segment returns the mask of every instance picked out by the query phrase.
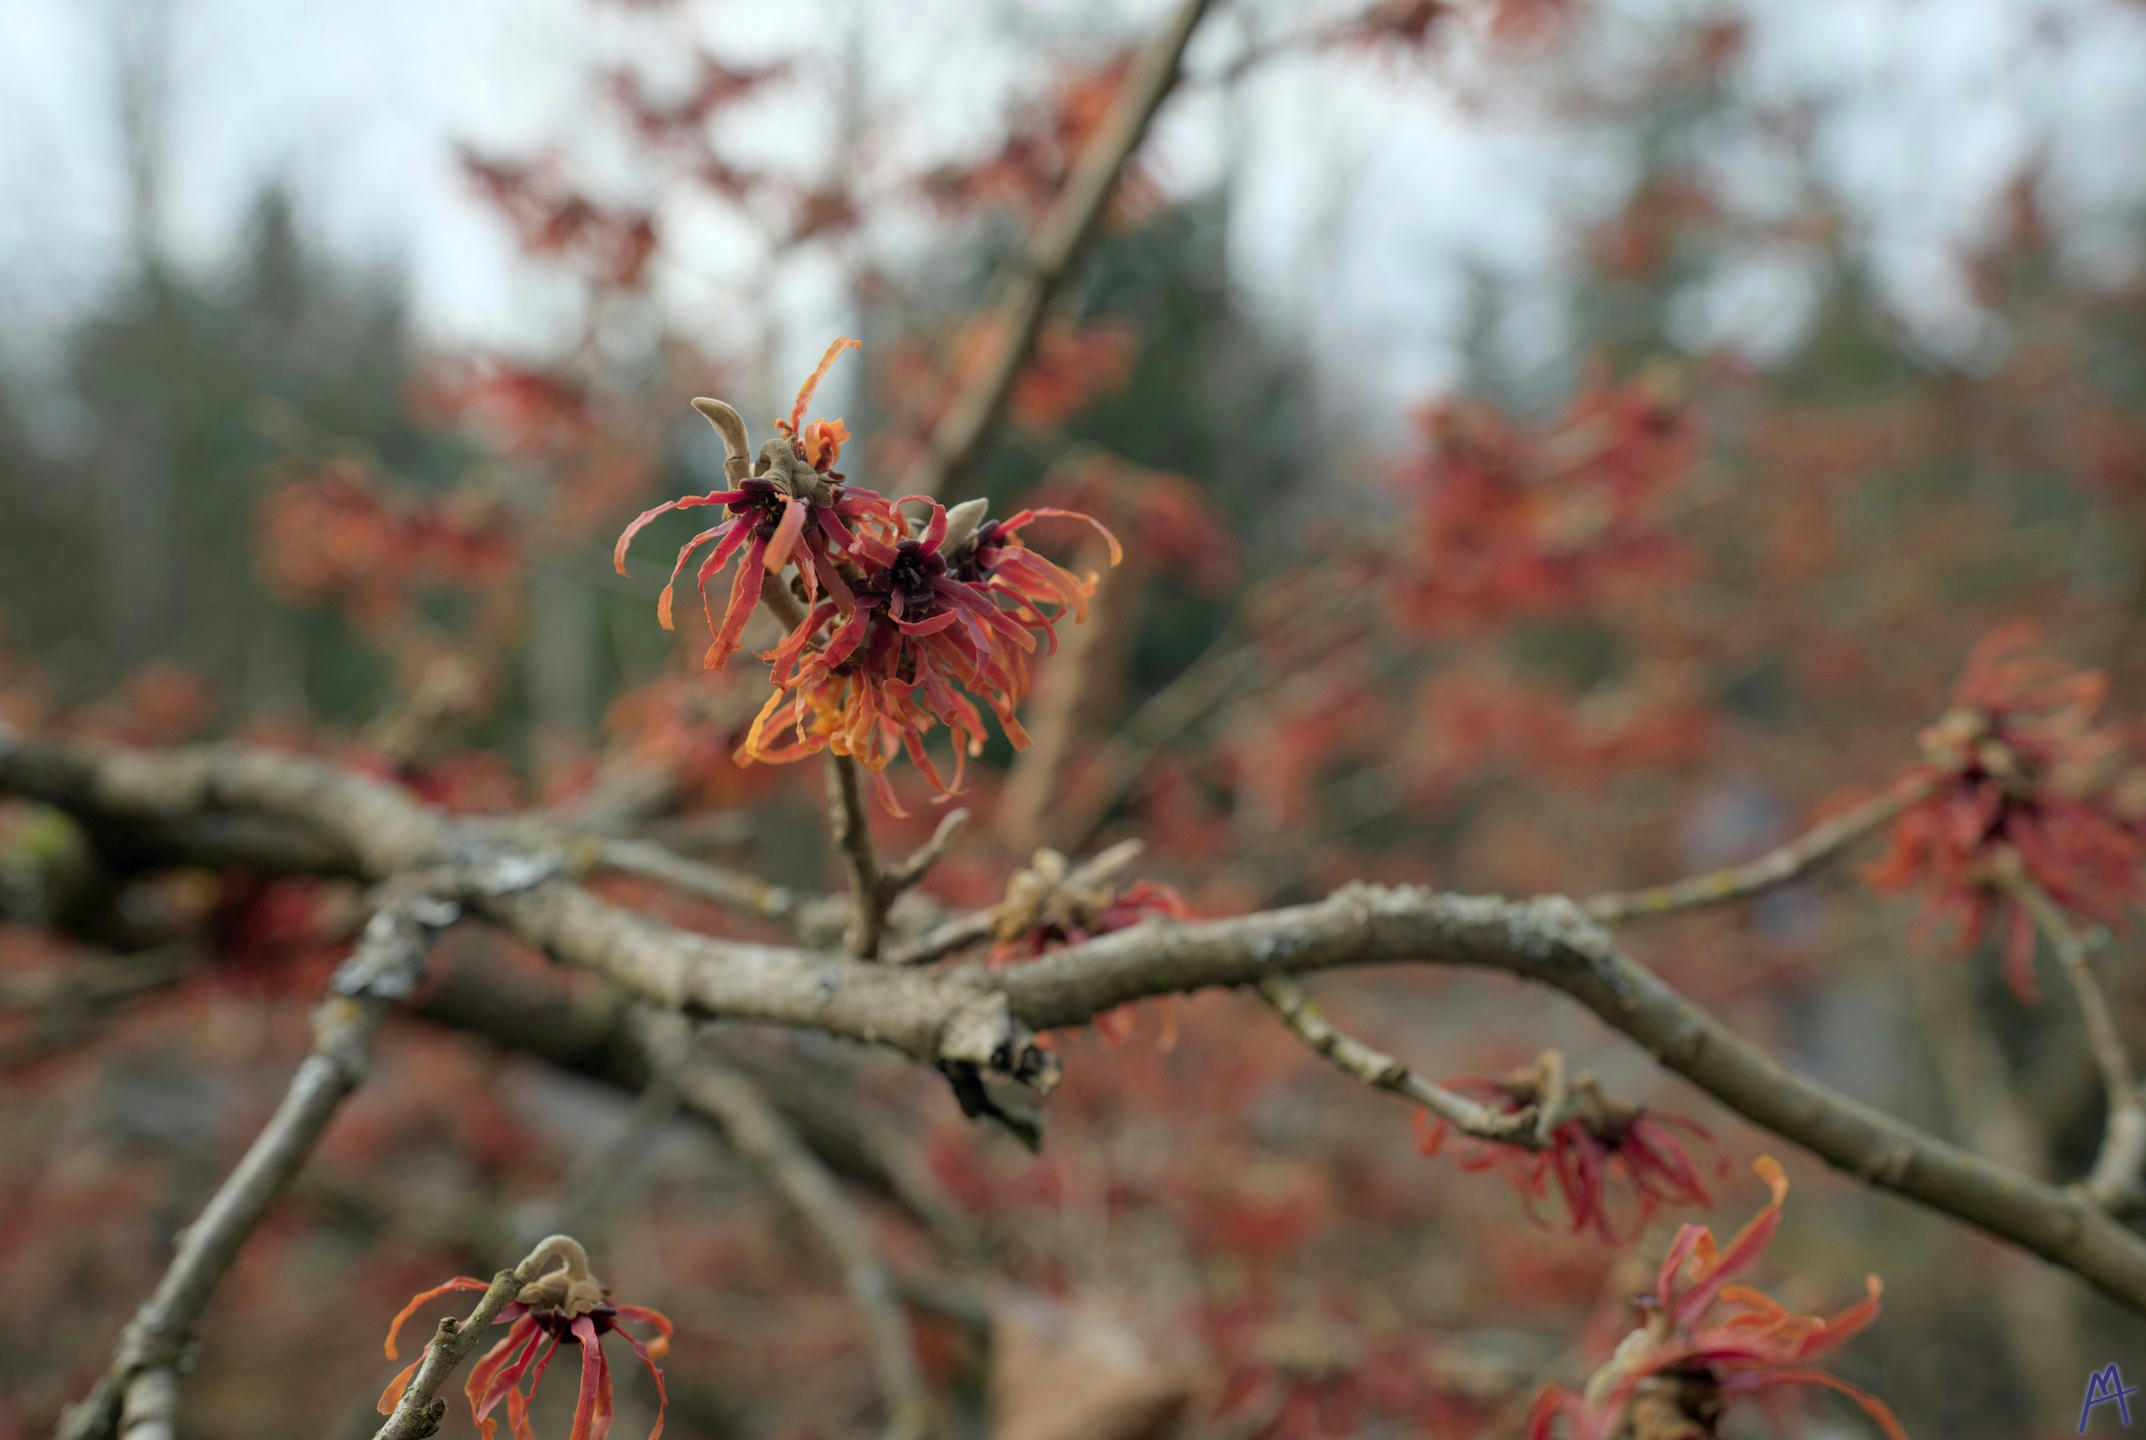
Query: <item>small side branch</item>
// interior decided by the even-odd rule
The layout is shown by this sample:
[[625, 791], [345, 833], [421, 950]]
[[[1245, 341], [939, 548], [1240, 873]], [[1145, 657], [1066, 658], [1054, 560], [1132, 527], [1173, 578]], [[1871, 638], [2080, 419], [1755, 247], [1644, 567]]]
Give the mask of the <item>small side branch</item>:
[[1464, 1134], [1528, 1149], [1540, 1148], [1536, 1115], [1532, 1109], [1502, 1115], [1422, 1077], [1399, 1060], [1336, 1029], [1302, 988], [1292, 981], [1273, 976], [1258, 983], [1257, 993], [1307, 1046], [1337, 1068], [1370, 1087], [1390, 1093], [1434, 1115]]
[[667, 846], [640, 839], [604, 838], [596, 842], [593, 868], [655, 881], [675, 891], [729, 909], [769, 920], [788, 921], [796, 916], [806, 899], [797, 892], [748, 874], [686, 858]]
[[844, 862], [849, 877], [854, 913], [848, 937], [848, 947], [855, 956], [869, 959], [877, 955], [884, 933], [886, 905], [882, 895], [881, 880], [855, 762], [850, 756], [829, 754], [828, 797], [831, 837]]
[[1914, 776], [1818, 825], [1801, 836], [1749, 862], [1661, 886], [1599, 895], [1582, 902], [1588, 917], [1604, 924], [1739, 901], [1792, 881], [1826, 863], [1928, 796], [1934, 782], [1926, 777]]
[[420, 892], [381, 905], [314, 1016], [314, 1051], [300, 1067], [276, 1112], [182, 1238], [169, 1268], [120, 1338], [111, 1367], [88, 1398], [65, 1413], [59, 1440], [85, 1440], [118, 1434], [129, 1440], [169, 1440], [176, 1401], [176, 1375], [191, 1347], [197, 1325], [221, 1281], [252, 1234], [314, 1149], [342, 1101], [358, 1086], [368, 1068], [374, 1039], [390, 1008], [413, 992], [433, 935], [458, 914], [456, 907]]
[[850, 1205], [829, 1173], [752, 1080], [708, 1057], [704, 1052], [670, 1070], [669, 1077], [686, 1104], [719, 1124], [737, 1155], [751, 1166], [787, 1201], [835, 1257], [848, 1292], [863, 1319], [888, 1417], [886, 1440], [915, 1440], [933, 1431], [935, 1410], [918, 1365], [913, 1335], [895, 1285], [870, 1244], [865, 1221]]
[[920, 882], [946, 855], [971, 818], [967, 809], [955, 809], [944, 816], [927, 842], [899, 863], [884, 870], [879, 878], [882, 907], [890, 908], [897, 899]]
[[2103, 1140], [2094, 1165], [2083, 1186], [2088, 1196], [2106, 1208], [2133, 1208], [2146, 1196], [2140, 1173], [2146, 1166], [2146, 1108], [2130, 1057], [2106, 995], [2094, 973], [2091, 941], [2015, 860], [1997, 881], [2024, 908], [2055, 954], [2078, 1003], [2090, 1053], [2105, 1090], [2107, 1110]]

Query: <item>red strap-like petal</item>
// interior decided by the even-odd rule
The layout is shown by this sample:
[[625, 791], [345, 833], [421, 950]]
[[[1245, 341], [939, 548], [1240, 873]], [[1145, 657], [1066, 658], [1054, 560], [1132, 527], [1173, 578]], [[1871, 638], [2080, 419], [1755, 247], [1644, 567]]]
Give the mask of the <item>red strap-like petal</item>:
[[490, 1282], [461, 1275], [439, 1286], [416, 1294], [392, 1320], [384, 1345], [385, 1356], [389, 1359], [397, 1358], [397, 1339], [401, 1328], [416, 1311], [431, 1301], [443, 1295], [459, 1291], [486, 1291]]
[[[664, 1426], [664, 1417], [667, 1406], [667, 1389], [663, 1375], [655, 1360], [661, 1352], [652, 1347], [657, 1344], [667, 1346], [669, 1321], [661, 1320], [666, 1332], [648, 1348], [623, 1330], [619, 1331], [646, 1367], [656, 1386], [659, 1402], [657, 1416], [647, 1440], [660, 1440]], [[625, 1307], [620, 1307], [622, 1318], [626, 1313]], [[642, 1312], [651, 1316], [655, 1312]]]
[[422, 1362], [422, 1354], [419, 1359], [414, 1360], [395, 1376], [383, 1391], [377, 1403], [377, 1412], [383, 1415], [391, 1414], [399, 1402], [409, 1383]]
[[[570, 1327], [581, 1348], [582, 1368], [579, 1392], [569, 1440], [600, 1440], [609, 1423], [609, 1374], [593, 1322], [584, 1314], [573, 1320]], [[599, 1409], [602, 1413], [602, 1430], [597, 1429]]]
[[649, 1325], [657, 1331], [656, 1337], [649, 1341], [644, 1357], [659, 1359], [667, 1354], [675, 1331], [673, 1322], [663, 1313], [647, 1307], [620, 1305], [615, 1307], [617, 1315], [622, 1319]]
[[809, 514], [810, 506], [803, 500], [793, 497], [786, 502], [783, 515], [765, 549], [762, 562], [769, 573], [779, 572], [790, 559]]
[[803, 423], [804, 416], [818, 385], [841, 355], [850, 349], [861, 349], [861, 342], [844, 336], [832, 343], [815, 369], [800, 388], [789, 416], [788, 429], [794, 437]]
[[625, 527], [614, 546], [614, 568], [619, 575], [626, 575], [625, 556], [632, 539], [653, 520], [670, 511], [714, 504], [726, 504], [744, 498], [741, 491], [724, 491], [702, 496], [689, 496], [666, 502], [641, 513]]

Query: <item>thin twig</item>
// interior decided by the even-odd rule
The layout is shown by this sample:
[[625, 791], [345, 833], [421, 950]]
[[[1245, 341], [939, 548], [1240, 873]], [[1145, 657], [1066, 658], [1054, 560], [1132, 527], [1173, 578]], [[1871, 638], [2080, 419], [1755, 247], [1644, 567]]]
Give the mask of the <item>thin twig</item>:
[[885, 912], [877, 861], [855, 760], [850, 757], [829, 752], [828, 803], [831, 838], [848, 871], [854, 915], [847, 939], [851, 953], [865, 959], [875, 958], [883, 936]]
[[460, 1321], [443, 1316], [422, 1357], [421, 1363], [392, 1411], [374, 1434], [373, 1440], [425, 1440], [436, 1432], [448, 1405], [436, 1392], [481, 1340], [486, 1329], [523, 1288], [537, 1279], [560, 1255], [563, 1245], [579, 1246], [566, 1235], [554, 1235], [542, 1240], [514, 1269], [498, 1271], [470, 1314]]
[[686, 895], [764, 919], [784, 921], [794, 918], [810, 897], [750, 874], [689, 859], [654, 841], [604, 837], [595, 843], [594, 867], [654, 881]]
[[1181, 672], [1147, 698], [1124, 724], [1101, 758], [1102, 778], [1076, 798], [1078, 816], [1064, 831], [1071, 850], [1085, 849], [1094, 842], [1117, 807], [1131, 795], [1160, 752], [1226, 703], [1242, 681], [1258, 669], [1263, 655], [1257, 642], [1232, 642], [1226, 630]]
[[311, 1153], [341, 1103], [360, 1083], [369, 1065], [372, 1043], [389, 1010], [413, 991], [432, 937], [458, 911], [427, 892], [412, 889], [381, 905], [314, 1016], [315, 1049], [297, 1071], [281, 1105], [181, 1239], [171, 1264], [119, 1340], [111, 1367], [89, 1397], [65, 1413], [59, 1432], [61, 1440], [83, 1440], [117, 1433], [135, 1440], [166, 1440], [170, 1436], [176, 1372], [187, 1361], [196, 1328], [223, 1277], [253, 1232]]
[[864, 1218], [854, 1211], [826, 1169], [752, 1080], [710, 1057], [703, 1046], [698, 1054], [667, 1072], [683, 1100], [698, 1113], [716, 1120], [738, 1156], [755, 1169], [796, 1211], [837, 1260], [846, 1289], [863, 1319], [888, 1417], [886, 1440], [913, 1440], [936, 1430], [935, 1407], [918, 1365], [913, 1334], [892, 1280], [871, 1246]]
[[[853, 915], [847, 939], [850, 952], [860, 958], [875, 958], [883, 937], [887, 902], [882, 896], [879, 871], [855, 759], [829, 750], [828, 807], [832, 840], [849, 874]], [[776, 574], [763, 575], [760, 600], [786, 628], [794, 629], [808, 614]]]
[[1142, 48], [1105, 118], [1081, 154], [1056, 201], [1000, 282], [1001, 297], [994, 311], [992, 331], [995, 347], [973, 381], [957, 394], [933, 430], [924, 455], [899, 486], [899, 493], [953, 500], [965, 493], [998, 425], [1021, 367], [1032, 349], [1051, 302], [1099, 228], [1101, 217], [1128, 161], [1141, 142], [1152, 119], [1180, 77], [1182, 53], [1212, 0], [1183, 0], [1173, 17]]
[[884, 960], [895, 967], [924, 965], [992, 938], [996, 922], [995, 911], [985, 909], [953, 917], [908, 944], [889, 951]]
[[1656, 887], [1598, 895], [1581, 902], [1589, 917], [1605, 924], [1742, 900], [1786, 883], [1831, 860], [1929, 795], [1935, 780], [1924, 776], [1910, 776], [1887, 790], [1819, 824], [1801, 836], [1747, 863]]
[[1255, 986], [1259, 995], [1309, 1048], [1340, 1070], [1375, 1089], [1391, 1093], [1441, 1119], [1462, 1133], [1527, 1149], [1541, 1148], [1533, 1109], [1502, 1115], [1422, 1077], [1402, 1062], [1336, 1029], [1297, 983], [1273, 976]]
[[2107, 1107], [2103, 1141], [2083, 1188], [2089, 1196], [2108, 1209], [2137, 1204], [2142, 1194], [2141, 1171], [2146, 1165], [2146, 1108], [2128, 1052], [2106, 995], [2094, 974], [2091, 943], [2048, 894], [2014, 858], [2014, 863], [2001, 867], [1997, 882], [2027, 910], [2057, 957], [2079, 1007], [2090, 1054], [2102, 1080]]
[[943, 859], [970, 819], [970, 812], [965, 809], [956, 809], [943, 816], [930, 838], [902, 861], [882, 871], [879, 880], [882, 907], [890, 908], [895, 901], [916, 885]]

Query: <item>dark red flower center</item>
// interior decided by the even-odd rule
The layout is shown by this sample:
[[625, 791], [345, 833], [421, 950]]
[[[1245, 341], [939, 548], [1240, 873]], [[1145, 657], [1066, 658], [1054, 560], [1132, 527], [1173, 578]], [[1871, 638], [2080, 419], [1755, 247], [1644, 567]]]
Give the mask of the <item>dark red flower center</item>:
[[[561, 1311], [548, 1311], [532, 1310], [529, 1315], [543, 1331], [565, 1343], [580, 1343], [570, 1330], [576, 1317]], [[610, 1303], [602, 1303], [585, 1314], [599, 1337], [617, 1328], [617, 1311]]]

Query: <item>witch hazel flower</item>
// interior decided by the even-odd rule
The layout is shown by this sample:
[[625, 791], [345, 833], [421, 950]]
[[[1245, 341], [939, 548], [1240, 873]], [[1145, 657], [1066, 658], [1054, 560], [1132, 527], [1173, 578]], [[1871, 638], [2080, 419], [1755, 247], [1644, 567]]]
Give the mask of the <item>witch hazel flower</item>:
[[[621, 534], [613, 557], [622, 574], [629, 542], [648, 523], [671, 510], [721, 504], [730, 518], [691, 538], [680, 551], [658, 607], [659, 623], [673, 625], [672, 592], [689, 558], [709, 545], [696, 577], [715, 639], [703, 663], [715, 669], [733, 654], [768, 575], [784, 588], [771, 599], [792, 629], [764, 658], [775, 688], [735, 755], [739, 762], [787, 763], [825, 750], [871, 770], [883, 806], [903, 814], [883, 771], [905, 753], [942, 796], [958, 791], [966, 763], [987, 744], [986, 709], [1016, 750], [1029, 744], [1016, 710], [1032, 684], [1034, 659], [1055, 652], [1059, 619], [1086, 620], [1098, 577], [1075, 575], [1030, 548], [1023, 532], [1039, 521], [1071, 518], [1100, 532], [1115, 566], [1123, 557], [1115, 536], [1088, 515], [1036, 506], [994, 519], [980, 499], [948, 508], [924, 495], [894, 501], [849, 485], [833, 467], [849, 434], [841, 422], [803, 420], [817, 382], [854, 341], [839, 340], [828, 352], [757, 459], [749, 462], [749, 438], [734, 409], [716, 400], [693, 402], [723, 436], [730, 489], [681, 498], [643, 512]], [[706, 596], [710, 579], [738, 555], [742, 557], [721, 619]], [[953, 740], [953, 775], [944, 775], [924, 747], [927, 734], [942, 727]]]
[[2122, 925], [2127, 909], [2146, 899], [2146, 820], [2127, 804], [2122, 790], [2123, 736], [2097, 723], [2107, 678], [2032, 652], [2033, 630], [2014, 626], [1987, 637], [1972, 653], [1954, 692], [1954, 705], [1919, 737], [1924, 761], [1907, 779], [1928, 786], [1928, 795], [1895, 820], [1890, 851], [1866, 875], [1881, 890], [1924, 889], [1927, 895], [1923, 929], [1950, 922], [1960, 951], [1970, 951], [2002, 923], [2008, 983], [2023, 1001], [2036, 998], [2034, 915], [2016, 894], [2021, 884], [2032, 884], [2065, 912], [2111, 928]]
[[[498, 1422], [492, 1413], [503, 1405], [514, 1440], [535, 1440], [528, 1416], [531, 1399], [562, 1344], [572, 1344], [580, 1357], [580, 1382], [569, 1440], [605, 1440], [613, 1421], [612, 1380], [601, 1337], [616, 1333], [645, 1365], [656, 1384], [659, 1408], [648, 1440], [660, 1440], [668, 1397], [662, 1372], [655, 1362], [667, 1352], [674, 1327], [668, 1318], [651, 1308], [615, 1304], [590, 1270], [586, 1251], [569, 1236], [553, 1236], [539, 1249], [548, 1249], [559, 1264], [522, 1288], [492, 1323], [508, 1327], [506, 1335], [475, 1364], [464, 1387], [473, 1415], [486, 1440], [495, 1440]], [[403, 1325], [421, 1308], [448, 1293], [489, 1290], [489, 1282], [462, 1275], [414, 1296], [392, 1320], [384, 1346], [387, 1359], [397, 1359], [397, 1340]], [[422, 1353], [391, 1381], [377, 1403], [380, 1414], [392, 1413], [423, 1360]], [[644, 1343], [622, 1327], [626, 1323], [648, 1326], [655, 1333]]]
[[1875, 1396], [1811, 1364], [1872, 1324], [1879, 1312], [1880, 1280], [1869, 1275], [1864, 1300], [1830, 1317], [1798, 1315], [1757, 1289], [1729, 1283], [1755, 1264], [1779, 1229], [1788, 1181], [1778, 1162], [1762, 1155], [1753, 1166], [1771, 1190], [1771, 1201], [1723, 1248], [1706, 1226], [1684, 1225], [1671, 1244], [1651, 1294], [1641, 1299], [1645, 1317], [1580, 1391], [1551, 1386], [1540, 1396], [1529, 1417], [1525, 1440], [1707, 1440], [1720, 1434], [1723, 1417], [1733, 1402], [1796, 1387], [1828, 1388], [1853, 1399], [1888, 1440], [1907, 1440], [1891, 1409]]
[[[641, 513], [623, 530], [614, 548], [614, 567], [623, 577], [628, 546], [642, 529], [665, 513], [699, 507], [723, 506], [730, 518], [693, 536], [680, 550], [658, 604], [658, 620], [665, 629], [674, 629], [673, 592], [689, 559], [704, 546], [711, 546], [695, 575], [714, 640], [702, 661], [705, 669], [718, 669], [735, 653], [760, 592], [762, 573], [778, 575], [794, 561], [808, 597], [824, 586], [836, 594], [848, 594], [835, 560], [865, 537], [900, 535], [903, 525], [893, 506], [877, 493], [845, 485], [835, 465], [850, 434], [841, 420], [805, 422], [804, 416], [818, 385], [839, 357], [859, 342], [845, 338], [836, 340], [800, 389], [789, 414], [753, 460], [747, 428], [735, 409], [720, 400], [697, 398], [693, 404], [725, 440], [727, 489], [671, 500]], [[707, 592], [711, 579], [742, 552], [726, 606], [719, 621]]]
[[[1095, 525], [1109, 543], [1114, 564], [1122, 555], [1113, 536], [1089, 518], [1058, 510], [1024, 510], [1003, 520], [989, 520], [982, 500], [947, 508], [927, 499], [900, 503], [922, 505], [913, 530], [897, 538], [862, 535], [844, 557], [841, 589], [831, 585], [784, 641], [765, 654], [776, 687], [738, 752], [740, 759], [784, 764], [823, 749], [853, 758], [877, 776], [883, 804], [901, 813], [882, 774], [893, 757], [904, 752], [941, 794], [958, 792], [967, 760], [980, 753], [987, 739], [980, 701], [1016, 750], [1030, 743], [1016, 710], [1032, 684], [1033, 657], [1056, 650], [1058, 615], [1086, 620], [1096, 578], [1079, 578], [1028, 548], [1018, 532], [1038, 519], [1064, 517]], [[923, 738], [942, 725], [954, 741], [954, 773], [944, 778], [926, 751]]]
[[[1716, 1174], [1726, 1171], [1710, 1131], [1684, 1116], [1614, 1101], [1584, 1072], [1566, 1081], [1562, 1056], [1553, 1051], [1500, 1077], [1465, 1076], [1443, 1082], [1447, 1088], [1502, 1116], [1536, 1115], [1537, 1149], [1466, 1136], [1455, 1145], [1456, 1161], [1465, 1172], [1497, 1172], [1513, 1185], [1530, 1220], [1544, 1227], [1550, 1223], [1540, 1207], [1554, 1187], [1574, 1235], [1591, 1228], [1607, 1244], [1618, 1246], [1635, 1239], [1663, 1206], [1707, 1206], [1712, 1200], [1689, 1142], [1697, 1141], [1716, 1153]], [[1443, 1151], [1451, 1128], [1443, 1118], [1417, 1111], [1418, 1152], [1428, 1157]]]

